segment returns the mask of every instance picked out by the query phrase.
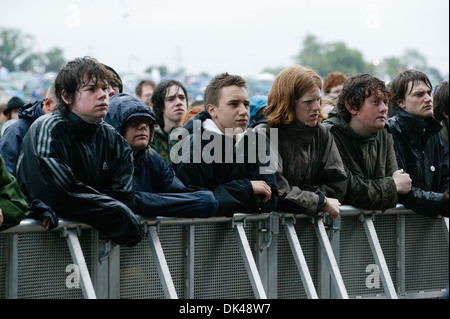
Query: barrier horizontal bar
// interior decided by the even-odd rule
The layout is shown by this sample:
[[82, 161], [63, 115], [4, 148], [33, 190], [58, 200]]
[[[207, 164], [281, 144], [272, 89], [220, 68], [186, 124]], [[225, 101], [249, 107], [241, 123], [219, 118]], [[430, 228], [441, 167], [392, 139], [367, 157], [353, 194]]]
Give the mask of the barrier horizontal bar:
[[[246, 221], [260, 221], [270, 219], [270, 213], [253, 214], [241, 213], [235, 213], [233, 217], [226, 217], [220, 216], [205, 218], [188, 218], [166, 217], [146, 217], [139, 215], [138, 216], [142, 224], [146, 224], [150, 226], [157, 225], [190, 225], [216, 223], [224, 223]], [[397, 207], [387, 210], [384, 212], [373, 210], [365, 210], [346, 205], [341, 206], [341, 216], [359, 216], [362, 214], [381, 214], [385, 215], [392, 214], [415, 214], [410, 210], [406, 209], [404, 206], [399, 204]], [[24, 233], [35, 232], [46, 232], [39, 221], [30, 218], [26, 218], [18, 225], [0, 232], [0, 234]], [[92, 227], [84, 223], [74, 221], [62, 218], [60, 218], [58, 227], [50, 231], [60, 231], [64, 229], [75, 228], [90, 228]], [[278, 212], [280, 218], [286, 217], [305, 218], [310, 218], [311, 216], [301, 214], [297, 214], [282, 212]]]

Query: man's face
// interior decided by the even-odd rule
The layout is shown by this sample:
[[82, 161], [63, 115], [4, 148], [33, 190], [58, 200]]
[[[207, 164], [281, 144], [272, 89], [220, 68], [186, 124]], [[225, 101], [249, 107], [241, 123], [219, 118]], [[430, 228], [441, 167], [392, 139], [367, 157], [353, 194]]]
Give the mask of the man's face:
[[249, 97], [246, 88], [235, 86], [226, 86], [221, 89], [219, 102], [217, 106], [212, 105], [208, 105], [208, 112], [210, 113], [211, 117], [221, 131], [225, 133], [225, 128], [235, 129], [240, 128], [242, 132], [246, 130], [249, 120], [250, 113], [249, 109], [250, 103]]
[[163, 115], [166, 122], [167, 121], [178, 122], [182, 119], [187, 110], [187, 105], [186, 96], [182, 88], [176, 85], [172, 85], [166, 92], [166, 96], [164, 102], [164, 107], [165, 107]]
[[388, 108], [386, 104], [387, 101], [383, 95], [373, 95], [365, 99], [359, 110], [354, 110], [352, 113], [352, 121], [359, 122], [359, 126], [364, 128], [367, 135], [373, 134], [375, 132], [383, 128], [384, 128], [387, 118], [387, 114]]
[[148, 100], [152, 95], [154, 91], [154, 88], [150, 85], [144, 85], [142, 88], [142, 92], [140, 96], [137, 97], [145, 103], [147, 103]]
[[412, 90], [411, 89], [414, 83], [410, 80], [404, 99], [397, 102], [399, 106], [409, 113], [421, 119], [425, 119], [433, 116], [433, 106], [431, 94], [431, 89], [422, 81], [417, 82]]
[[71, 108], [73, 112], [85, 120], [89, 122], [96, 122], [100, 119], [105, 117], [107, 113], [109, 107], [109, 103], [108, 84], [103, 81], [99, 81], [96, 85], [94, 80], [91, 81], [79, 89], [75, 97], [75, 100]]
[[294, 107], [294, 118], [298, 121], [311, 127], [315, 127], [317, 124], [319, 113], [321, 108], [320, 103], [321, 93], [319, 87], [315, 86], [309, 90], [302, 96], [296, 101], [296, 105]]

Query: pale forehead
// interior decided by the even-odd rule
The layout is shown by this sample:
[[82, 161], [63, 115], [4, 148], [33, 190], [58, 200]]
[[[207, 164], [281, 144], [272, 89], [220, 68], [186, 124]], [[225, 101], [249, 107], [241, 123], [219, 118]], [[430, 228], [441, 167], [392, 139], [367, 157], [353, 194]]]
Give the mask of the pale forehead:
[[300, 100], [308, 100], [312, 98], [317, 98], [321, 96], [320, 88], [318, 86], [314, 86], [314, 87], [305, 92], [306, 93], [301, 96]]
[[423, 81], [411, 81], [408, 83], [407, 94], [413, 93], [411, 92], [415, 91], [429, 91], [430, 89], [428, 85]]
[[247, 90], [243, 87], [236, 86], [232, 85], [234, 86], [226, 86], [221, 89], [220, 100], [228, 101], [231, 100], [238, 100], [249, 101], [249, 98]]
[[171, 96], [180, 95], [184, 95], [184, 92], [182, 88], [176, 85], [173, 85], [167, 89], [166, 97]]

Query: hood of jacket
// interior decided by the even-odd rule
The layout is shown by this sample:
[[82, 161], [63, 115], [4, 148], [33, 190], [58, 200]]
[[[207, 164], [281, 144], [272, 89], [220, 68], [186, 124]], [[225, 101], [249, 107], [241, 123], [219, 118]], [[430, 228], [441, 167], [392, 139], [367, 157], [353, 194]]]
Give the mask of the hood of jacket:
[[121, 93], [116, 95], [111, 98], [108, 112], [104, 120], [109, 124], [113, 126], [121, 135], [124, 135], [123, 128], [124, 130], [125, 123], [133, 117], [140, 116], [147, 117], [151, 119], [154, 124], [155, 118], [153, 111], [143, 102], [137, 98], [125, 93]]
[[29, 120], [33, 121], [44, 114], [42, 110], [42, 106], [44, 102], [44, 100], [40, 101], [37, 101], [23, 105], [19, 110], [19, 111], [18, 115], [19, 119], [29, 119]]
[[[406, 136], [408, 136], [416, 138], [420, 137], [424, 144], [428, 138], [433, 135], [438, 134], [442, 127], [433, 117], [428, 118], [424, 120], [420, 119], [404, 110], [402, 108], [398, 108], [397, 115], [391, 118], [387, 121], [387, 125], [392, 131], [392, 127]], [[411, 138], [411, 144], [413, 139]]]

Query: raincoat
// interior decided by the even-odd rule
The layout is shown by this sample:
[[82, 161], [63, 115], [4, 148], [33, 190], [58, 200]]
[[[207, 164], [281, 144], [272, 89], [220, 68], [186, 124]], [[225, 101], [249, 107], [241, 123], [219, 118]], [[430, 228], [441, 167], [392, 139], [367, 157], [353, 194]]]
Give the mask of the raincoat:
[[30, 203], [33, 199], [39, 199], [51, 206], [59, 217], [65, 218], [86, 223], [94, 227], [111, 240], [120, 245], [134, 246], [141, 241], [143, 233], [140, 221], [133, 212], [135, 194], [133, 182], [133, 161], [131, 148], [115, 129], [101, 120], [97, 123], [86, 122], [73, 112], [65, 115], [58, 112], [42, 116], [33, 123], [23, 141], [16, 167], [17, 179], [24, 195]]
[[444, 192], [448, 193], [449, 187], [449, 151], [439, 136], [441, 126], [433, 117], [423, 120], [420, 119], [398, 107], [397, 115], [387, 121], [387, 125], [393, 137], [398, 167], [409, 173], [412, 180], [412, 189], [408, 194], [400, 196], [399, 200], [405, 207], [425, 216], [436, 217], [439, 213]]
[[363, 137], [355, 133], [349, 125], [338, 112], [336, 107], [329, 114], [327, 118], [323, 123], [330, 131], [334, 137], [343, 161], [348, 177], [348, 182], [346, 195], [342, 203], [364, 209], [371, 209], [384, 211], [397, 205], [398, 199], [397, 190], [392, 175], [398, 168], [396, 160], [392, 137], [386, 129], [378, 131], [368, 137]]

